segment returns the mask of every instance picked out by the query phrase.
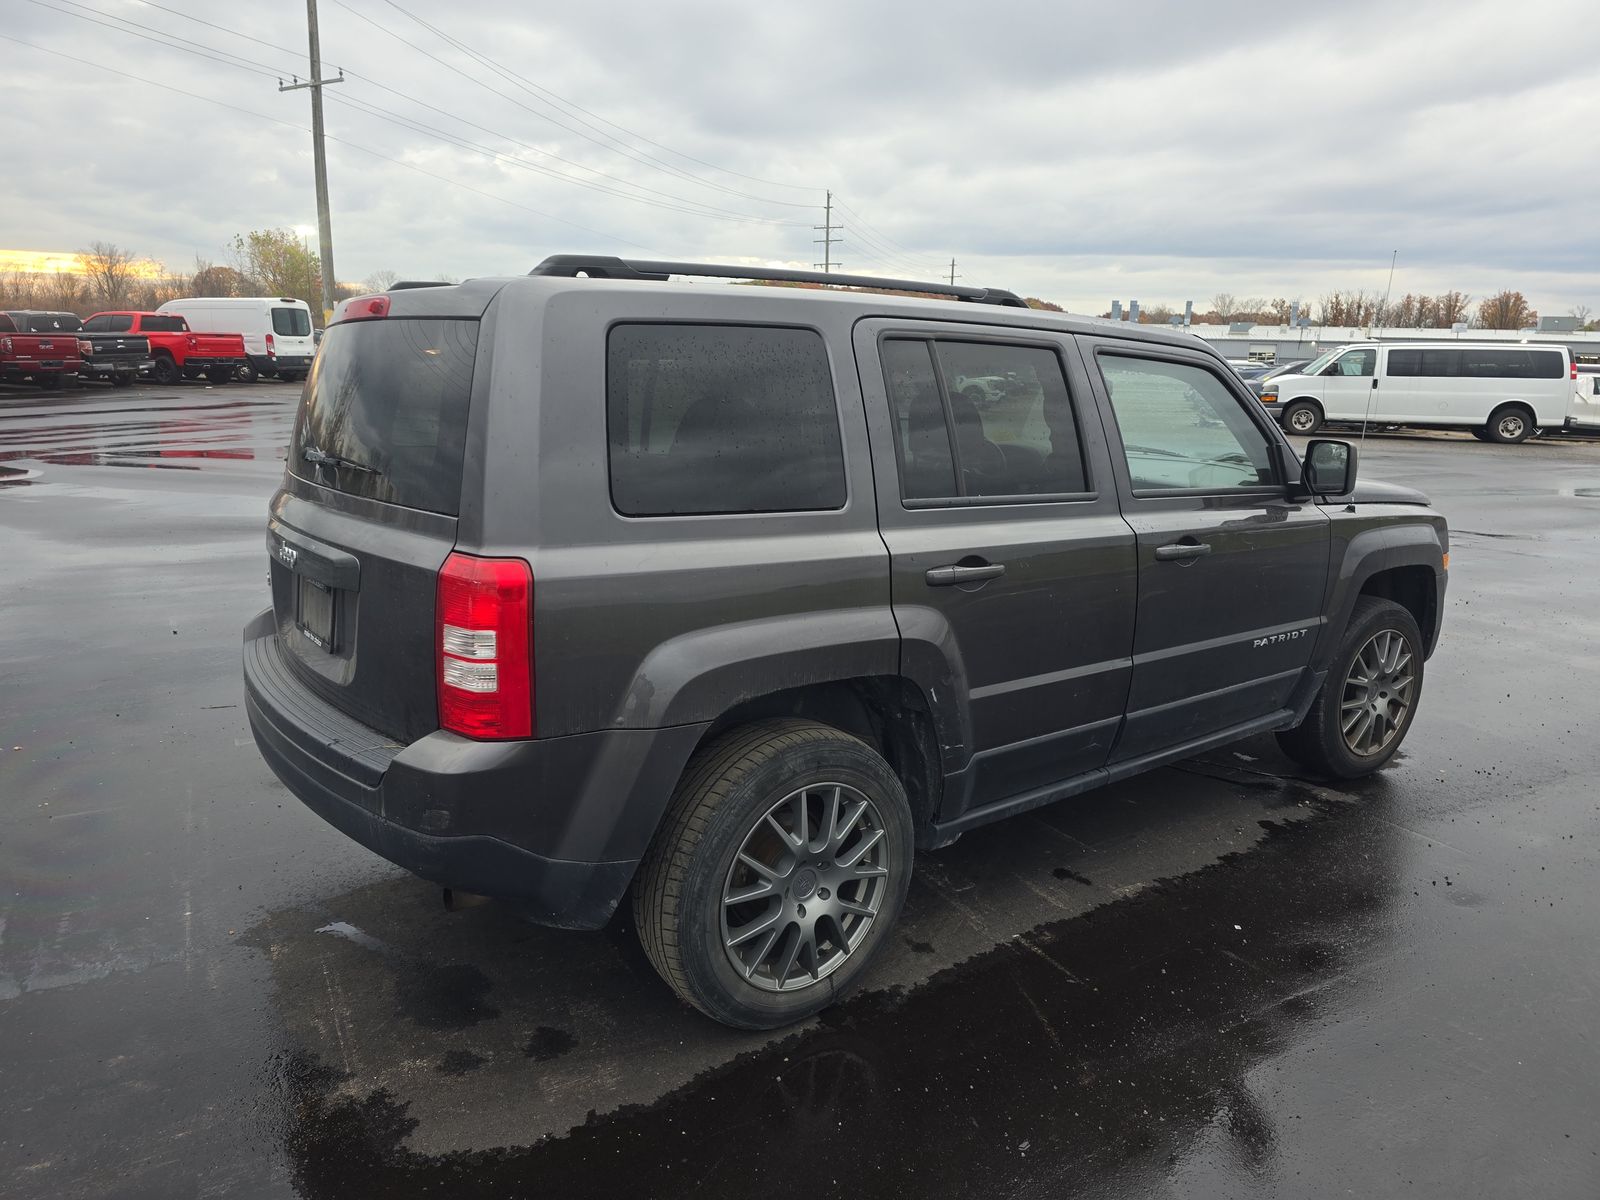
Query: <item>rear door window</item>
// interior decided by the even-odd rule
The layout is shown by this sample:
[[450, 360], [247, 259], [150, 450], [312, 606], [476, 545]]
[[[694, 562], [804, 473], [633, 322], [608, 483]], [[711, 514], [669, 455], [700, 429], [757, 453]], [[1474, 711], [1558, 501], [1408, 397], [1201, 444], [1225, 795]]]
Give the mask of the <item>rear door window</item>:
[[141, 328], [142, 332], [169, 333], [179, 333], [188, 331], [186, 320], [180, 315], [150, 314], [142, 317]]
[[328, 330], [309, 377], [295, 427], [287, 466], [294, 475], [336, 490], [389, 503], [451, 515], [458, 513], [469, 402], [479, 325], [471, 320], [386, 319], [339, 324]]
[[847, 487], [837, 407], [825, 346], [819, 333], [806, 329], [680, 324], [624, 324], [610, 330], [607, 360], [607, 414], [611, 494], [617, 511], [630, 517], [839, 509], [846, 503]]
[[907, 501], [964, 497], [997, 499], [1084, 494], [1088, 487], [1077, 427], [1064, 374], [1054, 351], [1041, 347], [965, 341], [894, 338], [883, 341], [881, 355], [897, 441], [902, 495]]
[[309, 314], [306, 310], [295, 307], [282, 306], [271, 308], [273, 331], [276, 335], [302, 337], [311, 335], [311, 323]]

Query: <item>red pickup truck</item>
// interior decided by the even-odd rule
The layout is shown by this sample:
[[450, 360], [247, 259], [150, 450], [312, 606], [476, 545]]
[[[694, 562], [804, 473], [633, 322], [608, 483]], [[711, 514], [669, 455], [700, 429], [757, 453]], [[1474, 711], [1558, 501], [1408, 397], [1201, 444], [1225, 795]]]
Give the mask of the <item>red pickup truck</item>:
[[[243, 334], [193, 333], [183, 317], [170, 313], [120, 311], [94, 314], [88, 321], [93, 322], [102, 317], [117, 319], [106, 323], [108, 328], [125, 333], [144, 336], [149, 340], [154, 365], [152, 376], [156, 382], [167, 385], [204, 376], [216, 385], [234, 380], [239, 367], [247, 362]], [[122, 321], [132, 318], [126, 326]]]
[[81, 365], [80, 341], [73, 333], [55, 333], [39, 334], [21, 331], [11, 315], [0, 311], [0, 382], [19, 382], [29, 377], [41, 388], [58, 388], [64, 381], [75, 384]]

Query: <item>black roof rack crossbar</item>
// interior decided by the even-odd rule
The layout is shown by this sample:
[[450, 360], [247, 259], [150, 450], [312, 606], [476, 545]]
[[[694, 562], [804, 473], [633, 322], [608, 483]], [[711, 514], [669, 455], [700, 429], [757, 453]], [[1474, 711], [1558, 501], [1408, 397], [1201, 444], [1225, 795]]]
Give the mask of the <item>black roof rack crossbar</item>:
[[581, 274], [597, 278], [663, 281], [674, 275], [784, 282], [815, 283], [847, 287], [916, 292], [950, 297], [965, 301], [1026, 308], [1025, 302], [1014, 293], [1003, 290], [815, 271], [686, 262], [626, 260], [617, 257], [559, 253], [548, 257], [528, 273], [535, 276], [575, 277]]
[[402, 290], [448, 286], [451, 285], [446, 281], [438, 280], [432, 281], [410, 280], [404, 280], [391, 283], [386, 290], [390, 292]]

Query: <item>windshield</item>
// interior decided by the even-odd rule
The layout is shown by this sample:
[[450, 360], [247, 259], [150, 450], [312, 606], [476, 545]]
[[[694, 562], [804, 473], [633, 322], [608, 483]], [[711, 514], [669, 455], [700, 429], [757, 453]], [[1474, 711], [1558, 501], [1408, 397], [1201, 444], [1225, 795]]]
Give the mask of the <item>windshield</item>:
[[1331, 362], [1334, 357], [1342, 351], [1343, 347], [1336, 347], [1320, 355], [1307, 364], [1296, 373], [1309, 376], [1318, 374], [1322, 370]]
[[476, 320], [386, 319], [337, 324], [324, 337], [307, 383], [289, 455], [290, 473], [336, 491], [453, 516], [458, 512], [469, 398], [478, 332]]

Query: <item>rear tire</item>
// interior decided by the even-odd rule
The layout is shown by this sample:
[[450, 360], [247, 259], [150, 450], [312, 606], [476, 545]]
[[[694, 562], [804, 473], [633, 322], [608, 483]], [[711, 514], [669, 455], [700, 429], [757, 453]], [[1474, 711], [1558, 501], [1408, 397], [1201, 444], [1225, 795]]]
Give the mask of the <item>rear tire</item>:
[[1354, 608], [1327, 677], [1301, 725], [1277, 734], [1278, 743], [1287, 756], [1319, 773], [1341, 779], [1359, 778], [1377, 771], [1397, 753], [1413, 721], [1421, 696], [1424, 669], [1423, 636], [1409, 610], [1391, 600], [1361, 595]]
[[160, 353], [155, 356], [152, 377], [158, 383], [165, 386], [176, 385], [182, 378], [182, 373], [169, 353]]
[[256, 382], [259, 378], [259, 373], [253, 364], [247, 359], [236, 368], [235, 376], [239, 382], [248, 384]]
[[1534, 413], [1522, 404], [1505, 404], [1496, 409], [1490, 416], [1486, 428], [1490, 439], [1501, 444], [1520, 444], [1532, 436], [1536, 428]]
[[234, 377], [236, 369], [223, 366], [206, 369], [205, 376], [210, 382], [218, 385], [230, 382]]
[[59, 374], [37, 375], [36, 380], [38, 386], [46, 390], [55, 390], [61, 388], [63, 381], [63, 376]]
[[730, 731], [698, 750], [687, 765], [634, 886], [633, 913], [646, 956], [679, 997], [719, 1022], [741, 1028], [771, 1029], [806, 1018], [839, 999], [862, 975], [886, 939], [903, 905], [913, 865], [913, 827], [905, 790], [884, 759], [863, 741], [823, 724], [794, 720], [762, 721]]
[[1313, 401], [1301, 399], [1293, 401], [1282, 410], [1281, 420], [1286, 431], [1299, 436], [1310, 436], [1315, 434], [1324, 424], [1324, 415], [1320, 405]]
[[126, 388], [132, 386], [134, 379], [134, 375], [127, 373], [119, 373], [114, 376], [112, 380], [114, 387], [121, 388]]

